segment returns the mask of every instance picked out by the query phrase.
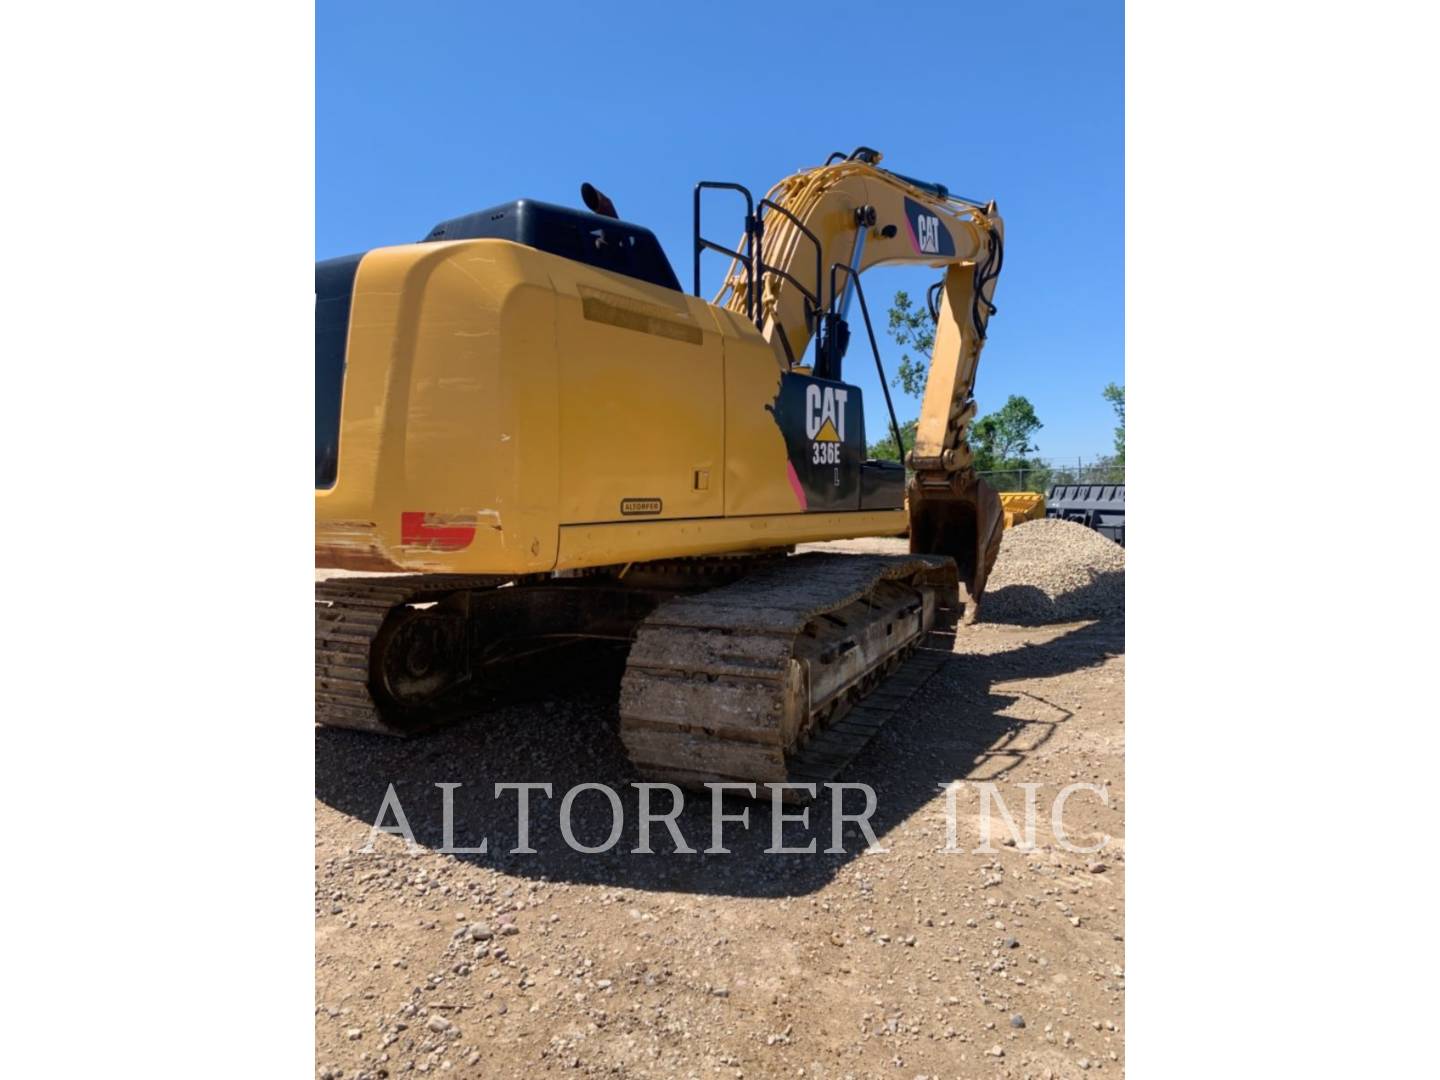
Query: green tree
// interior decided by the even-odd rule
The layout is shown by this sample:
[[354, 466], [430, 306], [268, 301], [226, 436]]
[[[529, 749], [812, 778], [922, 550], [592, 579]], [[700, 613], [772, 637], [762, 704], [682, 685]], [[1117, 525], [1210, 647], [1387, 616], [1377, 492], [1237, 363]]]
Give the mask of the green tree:
[[1110, 402], [1120, 423], [1114, 430], [1114, 445], [1116, 452], [1116, 461], [1123, 470], [1125, 458], [1125, 387], [1111, 382], [1102, 391], [1103, 396], [1106, 401]]
[[[1039, 450], [1033, 443], [1034, 434], [1043, 426], [1030, 402], [1024, 396], [1012, 395], [1001, 409], [980, 418], [969, 428], [968, 439], [974, 454], [974, 467], [981, 472], [1004, 472], [997, 479], [1009, 489], [1042, 490], [1049, 482], [1051, 472], [1040, 463], [1027, 457]], [[888, 332], [903, 351], [892, 385], [911, 397], [923, 397], [935, 336], [934, 324], [928, 310], [916, 307], [905, 290], [898, 290], [888, 313]], [[895, 458], [894, 438], [888, 435], [885, 439], [869, 446], [871, 457]], [[913, 446], [916, 421], [911, 421], [901, 429], [908, 449]]]
[[1035, 434], [1043, 425], [1028, 399], [1019, 395], [1011, 395], [1001, 409], [978, 419], [970, 428], [969, 440], [974, 452], [975, 466], [979, 471], [1016, 468], [1030, 465], [1026, 456], [1039, 450], [1032, 440]]
[[927, 310], [915, 308], [906, 291], [898, 290], [888, 313], [888, 329], [893, 339], [905, 350], [914, 349], [919, 356], [913, 359], [908, 351], [903, 353], [892, 385], [912, 397], [923, 396], [929, 368], [928, 360], [934, 346], [934, 325]]
[[[898, 460], [899, 456], [893, 435], [890, 431], [887, 418], [886, 429], [887, 433], [884, 439], [869, 445], [867, 453], [870, 458], [875, 459]], [[913, 448], [918, 419], [913, 419], [901, 425], [901, 434], [907, 452]]]
[[970, 428], [969, 441], [972, 448], [975, 468], [993, 487], [1003, 491], [1044, 491], [1051, 482], [1052, 471], [1040, 460], [1028, 457], [1039, 449], [1033, 440], [1035, 433], [1043, 426], [1030, 402], [1024, 396], [1012, 395], [1001, 409], [980, 418]]

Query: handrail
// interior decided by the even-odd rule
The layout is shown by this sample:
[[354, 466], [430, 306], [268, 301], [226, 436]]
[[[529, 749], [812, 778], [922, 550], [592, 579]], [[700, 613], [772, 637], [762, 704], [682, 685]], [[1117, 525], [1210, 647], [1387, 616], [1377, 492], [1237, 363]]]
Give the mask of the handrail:
[[[810, 292], [792, 275], [786, 271], [765, 263], [763, 257], [763, 243], [758, 249], [761, 253], [757, 276], [760, 281], [760, 287], [763, 291], [763, 276], [766, 271], [770, 271], [791, 282], [808, 300], [806, 332], [813, 328], [814, 319], [821, 309], [820, 290], [822, 282], [822, 247], [818, 238], [793, 212], [767, 198], [760, 199], [759, 208], [762, 214], [766, 208], [777, 211], [790, 221], [801, 233], [811, 241], [815, 249], [815, 292]], [[759, 231], [763, 235], [764, 224], [762, 218]]]
[[[700, 270], [702, 253], [708, 249], [730, 256], [746, 268], [747, 280], [746, 310], [749, 320], [756, 321], [756, 262], [763, 266], [763, 259], [759, 258], [759, 247], [758, 243], [759, 221], [755, 214], [755, 204], [751, 192], [741, 184], [729, 182], [701, 181], [695, 185], [693, 200], [693, 271], [694, 295], [700, 296]], [[701, 237], [701, 193], [703, 189], [720, 189], [737, 191], [744, 196], [746, 203], [745, 235], [747, 254], [743, 254]]]

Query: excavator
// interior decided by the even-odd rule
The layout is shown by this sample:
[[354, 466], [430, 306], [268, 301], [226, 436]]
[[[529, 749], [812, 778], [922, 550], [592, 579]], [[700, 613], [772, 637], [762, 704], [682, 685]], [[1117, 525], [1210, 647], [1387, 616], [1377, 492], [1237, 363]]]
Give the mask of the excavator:
[[[1003, 257], [1003, 223], [995, 205], [881, 167], [882, 154], [863, 146], [781, 180], [758, 201], [743, 184], [703, 180], [694, 187], [693, 294], [686, 292], [652, 232], [620, 218], [609, 198], [586, 183], [582, 211], [525, 198], [441, 222], [422, 240], [316, 264], [316, 568], [339, 572], [316, 584], [316, 722], [402, 737], [475, 712], [489, 687], [564, 681], [575, 648], [597, 640], [626, 651], [619, 693], [620, 737], [638, 775], [695, 789], [711, 783], [807, 786], [834, 778], [949, 655], [955, 625], [974, 618], [999, 547], [1003, 516], [998, 496], [975, 473], [966, 434], [977, 409], [972, 393]], [[875, 265], [916, 264], [944, 271], [927, 296], [935, 344], [913, 446], [903, 447], [861, 283], [862, 272]], [[867, 460], [864, 401], [845, 371], [855, 299], [879, 373], [899, 460]], [[702, 236], [702, 203], [744, 203], [744, 231], [733, 249]], [[804, 543], [909, 534], [909, 554], [795, 553]], [[700, 298], [701, 257], [709, 252], [729, 258], [718, 294]]]

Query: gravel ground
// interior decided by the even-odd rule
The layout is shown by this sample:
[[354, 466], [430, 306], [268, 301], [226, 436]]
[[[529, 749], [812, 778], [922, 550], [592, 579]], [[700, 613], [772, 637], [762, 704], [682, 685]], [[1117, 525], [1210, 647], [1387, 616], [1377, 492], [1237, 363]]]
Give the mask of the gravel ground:
[[[1030, 626], [1097, 618], [1124, 618], [1124, 549], [1093, 530], [1059, 519], [1036, 519], [1006, 530], [983, 599], [979, 617], [986, 622]], [[907, 539], [868, 538], [821, 544], [800, 545], [799, 551], [837, 550], [865, 554], [902, 554], [908, 551]]]
[[[953, 657], [841, 777], [873, 785], [879, 802], [872, 823], [883, 851], [870, 851], [851, 828], [841, 853], [830, 853], [830, 803], [822, 796], [788, 842], [819, 838], [815, 855], [771, 855], [769, 805], [750, 804], [751, 827], [725, 826], [730, 855], [709, 855], [709, 803], [692, 796], [676, 823], [697, 854], [679, 854], [661, 825], [652, 834], [653, 855], [635, 855], [637, 797], [618, 737], [613, 672], [552, 689], [551, 695], [405, 742], [328, 729], [316, 729], [316, 1071], [322, 1077], [578, 1075], [632, 1077], [1117, 1077], [1123, 1072], [1124, 934], [1123, 623], [1112, 618], [1060, 626], [978, 624], [958, 630]], [[603, 856], [572, 852], [560, 837], [558, 807], [564, 791], [580, 781], [605, 783], [620, 795], [625, 823], [620, 844]], [[977, 853], [981, 781], [992, 781], [1019, 822], [1027, 784], [1040, 784], [1036, 845], [1008, 846], [997, 814], [994, 851]], [[533, 796], [530, 854], [515, 854], [515, 795], [492, 798], [494, 783], [549, 781], [555, 797]], [[391, 783], [419, 845], [411, 855], [399, 836], [380, 835], [371, 854], [360, 851]], [[1109, 802], [1081, 790], [1065, 808], [1065, 824], [1077, 845], [1108, 837], [1097, 853], [1067, 852], [1049, 826], [1053, 796], [1078, 781], [1104, 786]], [[593, 791], [577, 803], [575, 832], [588, 845], [603, 843], [611, 813]], [[461, 783], [454, 795], [454, 847], [488, 846], [488, 852], [444, 854], [440, 783]], [[946, 852], [946, 786], [958, 779], [955, 852]]]
[[1124, 549], [1091, 528], [1051, 517], [1022, 523], [1004, 532], [1000, 550], [979, 611], [985, 621], [1029, 625], [1124, 615]]

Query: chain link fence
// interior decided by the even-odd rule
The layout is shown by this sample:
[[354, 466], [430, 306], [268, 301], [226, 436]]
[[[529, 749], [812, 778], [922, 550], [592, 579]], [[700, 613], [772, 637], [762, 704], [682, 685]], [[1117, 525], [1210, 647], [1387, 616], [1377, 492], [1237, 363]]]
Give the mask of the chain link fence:
[[978, 475], [994, 489], [1000, 491], [1026, 491], [1045, 492], [1054, 484], [1125, 484], [1124, 463], [1113, 458], [1102, 457], [1090, 460], [1078, 459], [1073, 460], [1034, 458], [1006, 469], [978, 471]]

